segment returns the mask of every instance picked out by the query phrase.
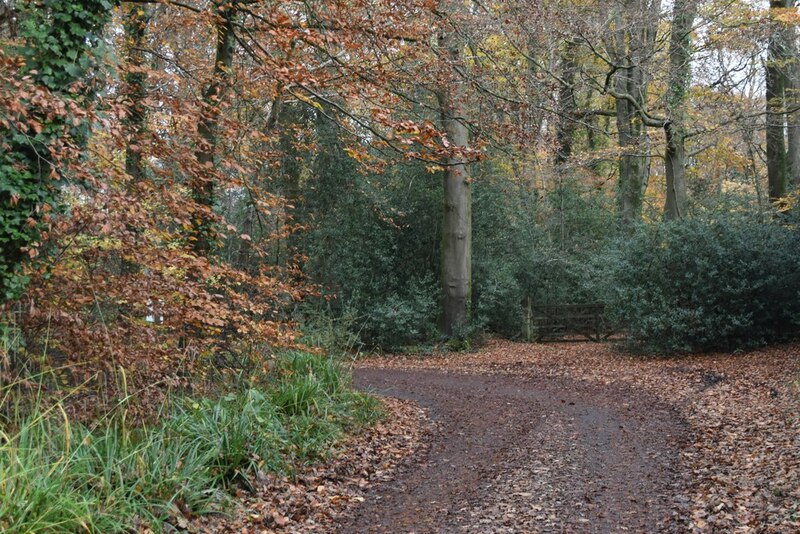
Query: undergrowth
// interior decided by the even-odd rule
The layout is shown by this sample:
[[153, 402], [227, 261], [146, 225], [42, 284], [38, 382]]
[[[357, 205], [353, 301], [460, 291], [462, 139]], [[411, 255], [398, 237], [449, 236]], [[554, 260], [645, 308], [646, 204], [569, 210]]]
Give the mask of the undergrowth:
[[[257, 473], [293, 474], [301, 466], [327, 456], [342, 434], [381, 416], [377, 400], [351, 390], [348, 376], [335, 359], [293, 351], [279, 357], [270, 373], [258, 388], [248, 387], [214, 399], [176, 398], [165, 405], [155, 424], [134, 427], [126, 419], [126, 409], [118, 410], [107, 420], [88, 426], [72, 422], [61, 405], [47, 406], [40, 402], [31, 410], [15, 410], [0, 428], [0, 531], [9, 533], [128, 532], [144, 529], [163, 532], [185, 524], [187, 517], [226, 509], [232, 489], [247, 488]], [[0, 398], [8, 403], [8, 388]]]

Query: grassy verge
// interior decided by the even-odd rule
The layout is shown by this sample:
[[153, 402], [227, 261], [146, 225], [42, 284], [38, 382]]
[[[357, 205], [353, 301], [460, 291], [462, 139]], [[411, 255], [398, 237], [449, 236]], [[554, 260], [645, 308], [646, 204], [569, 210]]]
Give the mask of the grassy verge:
[[101, 425], [90, 428], [72, 423], [59, 406], [16, 417], [0, 429], [0, 532], [129, 532], [146, 526], [158, 532], [183, 523], [188, 516], [224, 510], [230, 501], [230, 488], [246, 486], [258, 472], [290, 473], [301, 465], [324, 458], [338, 438], [353, 428], [366, 424], [380, 416], [378, 401], [351, 390], [347, 373], [332, 359], [294, 351], [280, 357], [262, 389], [247, 388], [216, 399], [180, 398], [165, 406], [157, 424], [132, 429], [125, 421], [124, 412]]

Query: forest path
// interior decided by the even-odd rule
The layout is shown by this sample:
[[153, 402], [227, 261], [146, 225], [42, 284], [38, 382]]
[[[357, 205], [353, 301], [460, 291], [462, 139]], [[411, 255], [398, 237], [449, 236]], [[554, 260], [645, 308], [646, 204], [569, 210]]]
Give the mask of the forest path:
[[665, 532], [681, 530], [672, 517], [673, 504], [683, 489], [676, 468], [687, 427], [672, 408], [640, 391], [564, 378], [450, 373], [436, 370], [411, 370], [367, 367], [355, 370], [355, 384], [360, 388], [387, 396], [413, 400], [428, 410], [437, 427], [430, 436], [428, 448], [411, 459], [394, 480], [376, 487], [367, 494], [367, 500], [337, 527], [340, 533], [390, 532], [394, 533], [459, 532], [501, 533], [506, 532]]

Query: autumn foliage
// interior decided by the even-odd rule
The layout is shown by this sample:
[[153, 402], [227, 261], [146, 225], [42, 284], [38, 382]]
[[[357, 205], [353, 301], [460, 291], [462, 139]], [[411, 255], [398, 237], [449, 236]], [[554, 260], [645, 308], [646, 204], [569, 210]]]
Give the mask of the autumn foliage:
[[[771, 218], [759, 155], [764, 105], [745, 90], [759, 81], [754, 57], [794, 20], [794, 13], [769, 14], [743, 5], [725, 12], [713, 1], [672, 13], [641, 1], [626, 7], [595, 2], [540, 4], [523, 0], [471, 6], [426, 0], [112, 3], [90, 0], [69, 4], [45, 0], [22, 3], [14, 18], [0, 17], [3, 45], [0, 96], [4, 178], [14, 178], [3, 185], [2, 277], [5, 321], [16, 334], [3, 369], [70, 367], [69, 383], [79, 384], [122, 367], [136, 375], [188, 385], [195, 371], [262, 365], [276, 346], [297, 344], [297, 304], [319, 293], [340, 298], [336, 314], [352, 308], [368, 344], [439, 342], [442, 259], [449, 242], [440, 235], [440, 179], [457, 167], [466, 172], [459, 204], [475, 223], [475, 258], [456, 258], [458, 265], [474, 265], [475, 282], [460, 275], [458, 336], [488, 328], [520, 337], [531, 301], [600, 298], [590, 267], [609, 236], [628, 236], [640, 218], [650, 223], [662, 217], [666, 190], [662, 160], [669, 113], [681, 114], [681, 141], [689, 193], [680, 193], [680, 217], [688, 194], [697, 213], [725, 210], [732, 195], [737, 208]], [[673, 23], [704, 23], [710, 31], [669, 43]], [[732, 80], [728, 53], [752, 66], [745, 80]], [[682, 56], [697, 64], [693, 72], [675, 67]], [[667, 89], [678, 77], [686, 86], [675, 95]], [[373, 242], [359, 245], [366, 227]], [[472, 236], [471, 226], [452, 233]]]
[[[280, 171], [286, 147], [281, 134], [282, 108], [298, 104], [340, 117], [342, 126], [370, 134], [375, 144], [398, 157], [428, 159], [445, 150], [431, 121], [402, 120], [386, 109], [403, 99], [386, 90], [393, 58], [414, 53], [413, 37], [419, 32], [424, 4], [327, 3], [312, 14], [296, 3], [240, 4], [233, 2], [200, 7], [131, 5], [92, 20], [93, 38], [74, 41], [51, 60], [37, 51], [53, 37], [72, 30], [30, 25], [2, 56], [2, 125], [5, 142], [48, 134], [37, 142], [49, 153], [38, 162], [41, 176], [25, 175], [20, 181], [36, 189], [25, 197], [8, 188], [3, 201], [23, 217], [16, 225], [25, 236], [4, 243], [6, 320], [20, 334], [4, 370], [9, 378], [17, 365], [62, 369], [68, 383], [116, 388], [112, 374], [123, 368], [141, 385], [156, 382], [186, 386], [215, 368], [257, 368], [267, 363], [274, 348], [297, 343], [290, 312], [295, 303], [315, 291], [296, 267], [301, 258], [288, 251], [281, 262], [268, 261], [270, 250], [298, 229], [281, 191], [272, 186], [272, 177]], [[219, 207], [227, 202], [243, 206], [250, 226], [232, 225]], [[351, 135], [348, 152], [367, 166], [380, 163]], [[66, 21], [83, 16], [43, 4], [36, 16]], [[119, 55], [111, 63], [98, 48], [97, 32], [102, 30]], [[292, 146], [315, 149], [298, 128]], [[8, 163], [10, 169], [25, 169], [25, 161]], [[97, 6], [90, 1], [82, 9], [91, 13]]]

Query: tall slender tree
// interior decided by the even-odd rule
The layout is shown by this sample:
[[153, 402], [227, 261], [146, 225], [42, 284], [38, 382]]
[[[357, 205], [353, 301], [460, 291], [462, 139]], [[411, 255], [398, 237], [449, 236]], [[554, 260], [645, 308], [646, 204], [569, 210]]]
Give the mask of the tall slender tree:
[[577, 125], [576, 115], [577, 111], [576, 93], [576, 79], [579, 69], [576, 56], [580, 43], [575, 39], [569, 39], [565, 44], [561, 56], [561, 81], [558, 96], [558, 102], [559, 114], [556, 135], [557, 144], [555, 161], [557, 165], [565, 163], [572, 154], [574, 137]]
[[[800, 59], [797, 38], [797, 28], [791, 24], [787, 24], [784, 30], [786, 38], [786, 61], [784, 69], [786, 78], [785, 83], [785, 103], [787, 110], [787, 187], [794, 189], [800, 187]], [[791, 8], [797, 9], [798, 0], [788, 0], [787, 5]]]
[[657, 32], [661, 0], [624, 0], [616, 3], [613, 12], [614, 31], [611, 36], [610, 51], [616, 73], [614, 80], [614, 93], [619, 147], [621, 152], [619, 162], [619, 192], [618, 197], [619, 215], [622, 226], [627, 228], [640, 219], [642, 210], [644, 190], [648, 179], [646, 127], [643, 110], [647, 104], [649, 78], [645, 66], [652, 58]]
[[125, 31], [125, 53], [127, 57], [127, 71], [124, 77], [127, 102], [127, 116], [123, 124], [127, 129], [128, 144], [125, 148], [125, 171], [135, 181], [141, 180], [144, 176], [144, 167], [142, 155], [142, 139], [146, 125], [146, 111], [145, 100], [147, 96], [147, 70], [145, 50], [146, 31], [151, 15], [151, 7], [133, 4], [124, 7], [125, 13], [124, 27]]
[[[766, 91], [766, 148], [769, 198], [775, 203], [787, 195], [787, 156], [785, 138], [785, 127], [786, 114], [785, 100], [787, 52], [787, 31], [777, 24], [769, 36], [768, 55], [765, 69]], [[770, 9], [773, 13], [788, 8], [791, 0], [770, 0]]]
[[213, 69], [210, 79], [202, 94], [203, 107], [197, 130], [201, 141], [195, 154], [199, 168], [192, 178], [191, 186], [193, 199], [197, 204], [192, 235], [194, 251], [199, 255], [209, 255], [214, 237], [212, 219], [212, 213], [214, 202], [214, 187], [215, 176], [214, 161], [219, 143], [219, 125], [221, 117], [221, 104], [229, 86], [235, 48], [235, 35], [234, 20], [237, 14], [235, 3], [220, 0], [216, 0], [214, 10], [216, 41], [216, 48]]
[[678, 219], [686, 216], [688, 209], [685, 168], [686, 164], [685, 144], [686, 132], [686, 106], [691, 80], [692, 32], [697, 10], [697, 0], [675, 0], [669, 52], [669, 84], [666, 97], [667, 116], [664, 126], [666, 137], [665, 163], [666, 177], [666, 185], [665, 218], [670, 219]]
[[[448, 159], [444, 173], [444, 208], [442, 242], [443, 330], [446, 335], [452, 335], [469, 320], [469, 307], [471, 299], [472, 207], [471, 179], [464, 151], [469, 143], [469, 131], [465, 121], [465, 80], [454, 71], [463, 68], [463, 46], [456, 28], [444, 20], [438, 38], [439, 53], [445, 64], [436, 94], [443, 126], [451, 153]], [[457, 14], [460, 8], [458, 0], [442, 0], [439, 10], [449, 18]]]

